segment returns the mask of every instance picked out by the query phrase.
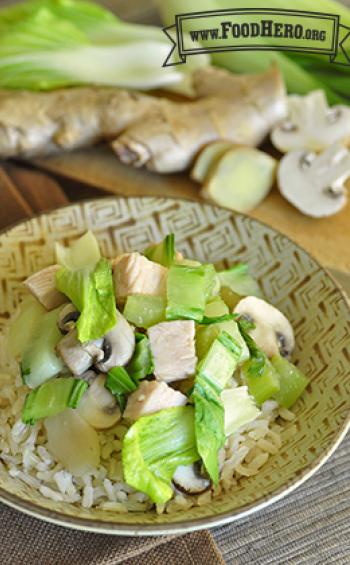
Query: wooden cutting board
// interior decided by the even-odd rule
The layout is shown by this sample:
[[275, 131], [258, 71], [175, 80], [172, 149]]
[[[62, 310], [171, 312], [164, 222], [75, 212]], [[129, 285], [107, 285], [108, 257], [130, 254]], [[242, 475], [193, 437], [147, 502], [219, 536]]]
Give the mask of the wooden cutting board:
[[[53, 156], [38, 160], [36, 164], [49, 171], [93, 186], [105, 191], [127, 196], [136, 195], [158, 195], [168, 197], [182, 197], [200, 200], [199, 186], [190, 180], [187, 173], [167, 175], [161, 175], [121, 164], [111, 150], [107, 147], [102, 146], [94, 148]], [[345, 272], [350, 272], [350, 203], [338, 214], [329, 218], [321, 219], [314, 219], [303, 215], [282, 198], [275, 187], [264, 201], [249, 215], [270, 225], [288, 236], [307, 250], [325, 266]]]

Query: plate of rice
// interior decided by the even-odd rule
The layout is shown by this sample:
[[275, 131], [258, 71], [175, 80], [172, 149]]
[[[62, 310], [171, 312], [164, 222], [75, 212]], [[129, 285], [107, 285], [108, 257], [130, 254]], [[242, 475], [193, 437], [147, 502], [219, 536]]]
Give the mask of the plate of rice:
[[0, 234], [0, 500], [16, 509], [48, 521], [74, 528], [121, 535], [155, 535], [177, 533], [224, 524], [258, 511], [289, 493], [319, 469], [341, 441], [350, 425], [349, 310], [347, 300], [328, 273], [303, 249], [275, 230], [243, 215], [209, 205], [174, 199], [119, 197], [73, 204], [22, 223]]

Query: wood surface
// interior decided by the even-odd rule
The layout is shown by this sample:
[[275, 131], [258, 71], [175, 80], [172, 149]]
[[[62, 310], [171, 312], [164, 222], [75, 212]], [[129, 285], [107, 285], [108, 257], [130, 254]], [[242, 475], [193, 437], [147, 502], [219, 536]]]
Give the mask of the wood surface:
[[[190, 180], [187, 173], [167, 175], [161, 175], [149, 172], [143, 169], [137, 169], [121, 164], [109, 148], [103, 146], [68, 154], [62, 154], [36, 161], [39, 166], [51, 172], [63, 175], [99, 188], [104, 191], [130, 196], [137, 195], [158, 195], [168, 197], [182, 197], [201, 200], [199, 185]], [[313, 219], [302, 214], [283, 199], [275, 187], [262, 204], [250, 213], [251, 216], [270, 225], [288, 236], [306, 249], [325, 266], [346, 272], [350, 272], [350, 203], [338, 214], [329, 218], [321, 219]]]

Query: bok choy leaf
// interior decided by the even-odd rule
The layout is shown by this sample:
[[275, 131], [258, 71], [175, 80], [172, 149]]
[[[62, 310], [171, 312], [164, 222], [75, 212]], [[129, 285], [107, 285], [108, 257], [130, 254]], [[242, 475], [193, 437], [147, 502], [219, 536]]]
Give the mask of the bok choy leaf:
[[111, 264], [107, 259], [101, 258], [93, 271], [86, 269], [82, 269], [74, 271], [63, 268], [56, 274], [56, 281], [57, 289], [67, 296], [80, 312], [80, 315], [77, 323], [78, 339], [83, 342], [99, 338], [103, 336], [114, 327], [117, 321], [116, 314], [116, 307]]
[[26, 397], [22, 414], [22, 419], [24, 423], [34, 424], [37, 420], [55, 415], [61, 412], [67, 408], [77, 408], [82, 397], [88, 387], [88, 383], [83, 380], [71, 377], [63, 378], [50, 379], [34, 390], [29, 393]]
[[208, 56], [204, 54], [194, 59], [180, 69], [175, 66], [163, 68], [162, 64], [169, 54], [169, 42], [159, 27], [124, 23], [102, 6], [83, 0], [30, 0], [0, 11], [0, 87], [39, 90], [45, 90], [74, 85], [93, 84], [108, 85], [129, 88], [148, 89], [160, 87], [172, 87], [186, 92], [189, 88], [188, 74], [194, 68], [208, 63]]
[[164, 504], [174, 495], [170, 483], [176, 468], [181, 465], [189, 465], [200, 459], [196, 446], [195, 437], [193, 408], [188, 406], [165, 409], [151, 415], [142, 417], [131, 426], [124, 438], [122, 448], [122, 462], [125, 482], [134, 488], [147, 494], [154, 503]]

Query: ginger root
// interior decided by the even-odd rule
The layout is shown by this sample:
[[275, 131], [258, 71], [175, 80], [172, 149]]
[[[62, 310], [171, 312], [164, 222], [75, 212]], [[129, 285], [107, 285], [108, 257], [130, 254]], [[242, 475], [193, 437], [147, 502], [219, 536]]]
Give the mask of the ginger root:
[[129, 127], [112, 143], [112, 147], [122, 162], [137, 167], [146, 166], [147, 169], [163, 173], [168, 173], [184, 170], [189, 166], [199, 151], [207, 144], [220, 139], [247, 146], [256, 146], [260, 144], [274, 125], [284, 117], [286, 112], [286, 99], [283, 81], [277, 68], [273, 67], [264, 73], [257, 75], [234, 75], [226, 71], [208, 67], [194, 71], [193, 78], [194, 87], [198, 96], [209, 95], [192, 102], [179, 103], [164, 99], [159, 99], [158, 104], [140, 120], [135, 122]]
[[0, 91], [0, 158], [42, 156], [59, 151], [89, 146], [104, 140], [112, 141], [112, 147], [122, 162], [138, 167], [144, 165], [148, 169], [164, 173], [184, 170], [189, 166], [198, 152], [208, 143], [221, 139], [242, 145], [255, 146], [261, 142], [273, 126], [285, 116], [286, 100], [282, 78], [276, 67], [258, 75], [236, 75], [211, 67], [206, 67], [193, 72], [193, 86], [198, 97], [196, 101], [177, 102], [136, 92], [112, 88], [84, 87], [64, 89], [48, 92]]

